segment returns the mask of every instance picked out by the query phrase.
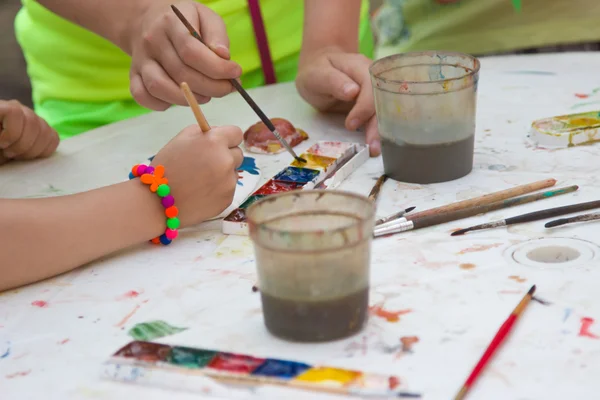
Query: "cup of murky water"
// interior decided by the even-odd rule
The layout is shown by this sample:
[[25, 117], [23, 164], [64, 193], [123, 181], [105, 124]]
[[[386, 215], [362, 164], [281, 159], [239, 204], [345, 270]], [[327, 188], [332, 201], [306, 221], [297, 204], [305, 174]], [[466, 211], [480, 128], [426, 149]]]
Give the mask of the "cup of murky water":
[[382, 154], [385, 173], [393, 179], [405, 182], [422, 184], [448, 181], [460, 178], [470, 173], [473, 166], [477, 85], [480, 65], [477, 59], [469, 55], [459, 53], [428, 51], [394, 55], [375, 61], [370, 68], [379, 131], [382, 143]]
[[369, 295], [370, 251], [373, 232], [375, 211], [373, 203], [363, 196], [339, 191], [311, 190], [301, 190], [269, 196], [248, 207], [247, 214], [250, 236], [253, 242], [265, 325], [273, 335], [287, 340], [305, 342], [320, 342], [344, 338], [359, 332], [367, 321]]

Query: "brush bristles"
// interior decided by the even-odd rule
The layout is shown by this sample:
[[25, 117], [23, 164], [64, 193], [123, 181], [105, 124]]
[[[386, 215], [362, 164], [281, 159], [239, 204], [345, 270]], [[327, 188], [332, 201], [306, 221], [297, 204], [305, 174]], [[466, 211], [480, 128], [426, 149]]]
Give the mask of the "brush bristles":
[[545, 227], [548, 228], [554, 227], [566, 224], [568, 223], [568, 220], [566, 219], [556, 219], [558, 220], [551, 221], [545, 224]]
[[463, 235], [471, 230], [472, 229], [468, 228], [466, 229], [462, 229], [455, 231], [451, 233], [451, 236], [456, 236]]
[[296, 159], [295, 160], [301, 163], [305, 163], [303, 164], [308, 163], [306, 162], [308, 161], [303, 158], [298, 156], [294, 158]]

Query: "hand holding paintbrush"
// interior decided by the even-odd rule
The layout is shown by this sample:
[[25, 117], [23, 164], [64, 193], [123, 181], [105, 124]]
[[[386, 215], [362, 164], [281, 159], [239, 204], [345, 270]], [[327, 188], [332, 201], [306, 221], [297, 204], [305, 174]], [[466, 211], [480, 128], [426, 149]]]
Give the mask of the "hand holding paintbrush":
[[[307, 161], [297, 155], [286, 140], [282, 138], [271, 121], [243, 88], [238, 81], [234, 79], [230, 79], [230, 81], [233, 86], [240, 94], [248, 104], [252, 108], [262, 121], [269, 129], [286, 150], [299, 162], [306, 163]], [[173, 11], [185, 26], [191, 35], [201, 43], [206, 46], [202, 38], [185, 17], [173, 4], [171, 7]]]

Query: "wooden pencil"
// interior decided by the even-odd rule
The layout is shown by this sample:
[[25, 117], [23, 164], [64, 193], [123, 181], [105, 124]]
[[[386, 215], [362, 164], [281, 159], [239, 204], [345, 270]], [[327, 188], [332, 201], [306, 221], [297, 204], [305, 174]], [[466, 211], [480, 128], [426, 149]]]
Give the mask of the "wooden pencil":
[[379, 177], [370, 192], [368, 196], [369, 200], [374, 201], [376, 201], [383, 185], [387, 180], [388, 176], [384, 174]]
[[579, 203], [571, 205], [552, 208], [533, 212], [520, 215], [489, 223], [477, 225], [451, 233], [452, 236], [461, 235], [467, 232], [485, 229], [489, 229], [521, 223], [525, 223], [558, 216], [592, 209], [600, 208], [600, 201], [590, 201], [592, 202]]
[[477, 197], [457, 202], [416, 213], [412, 215], [412, 219], [414, 219], [441, 213], [457, 211], [463, 209], [475, 207], [489, 204], [539, 190], [554, 186], [556, 183], [556, 179], [548, 179], [531, 183]]
[[536, 289], [534, 284], [515, 308], [507, 319], [502, 325], [491, 342], [467, 379], [455, 397], [454, 400], [460, 400], [464, 399], [476, 380], [481, 376], [483, 370], [489, 363], [492, 357], [512, 330], [517, 320], [522, 314], [524, 310], [531, 300]]
[[559, 226], [572, 223], [581, 222], [600, 220], [600, 213], [588, 213], [590, 214], [585, 214], [577, 216], [566, 218], [559, 219], [551, 221], [545, 224], [545, 227], [548, 228]]
[[497, 210], [525, 204], [573, 192], [578, 190], [578, 186], [574, 185], [568, 187], [527, 195], [495, 202], [490, 204], [467, 208], [454, 211], [422, 216], [420, 217], [415, 214], [376, 226], [374, 233], [376, 237], [397, 233], [409, 230], [418, 229], [462, 219], [478, 215]]
[[199, 105], [189, 86], [186, 82], [182, 82], [180, 87], [198, 123], [203, 133], [209, 131], [211, 128], [209, 124], [201, 110]]
[[[232, 85], [244, 99], [281, 144], [299, 163], [307, 163], [307, 160], [298, 156], [286, 140], [282, 138], [280, 134], [276, 129], [272, 122], [254, 101], [246, 91], [236, 79], [231, 79], [229, 80]], [[171, 8], [178, 18], [184, 25], [190, 34], [201, 43], [212, 50], [204, 41], [200, 35], [189, 22], [176, 6], [171, 5]]]

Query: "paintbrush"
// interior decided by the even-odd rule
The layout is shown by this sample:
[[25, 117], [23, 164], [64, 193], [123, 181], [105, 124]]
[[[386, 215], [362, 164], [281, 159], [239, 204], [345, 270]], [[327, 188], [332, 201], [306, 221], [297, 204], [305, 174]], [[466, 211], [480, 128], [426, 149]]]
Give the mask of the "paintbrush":
[[525, 223], [558, 216], [591, 209], [600, 208], [600, 201], [592, 201], [590, 202], [580, 203], [567, 206], [564, 206], [547, 209], [524, 214], [489, 223], [478, 225], [464, 229], [459, 230], [450, 234], [453, 236], [461, 235], [467, 232], [478, 230], [487, 229], [512, 225], [520, 223]]
[[375, 226], [377, 226], [381, 225], [390, 221], [396, 220], [408, 213], [416, 208], [417, 207], [410, 207], [390, 215], [379, 219], [375, 222]]
[[368, 196], [369, 200], [374, 201], [376, 201], [383, 185], [387, 180], [388, 176], [384, 174], [379, 177], [370, 192]]
[[202, 131], [203, 132], [208, 132], [211, 128], [209, 124], [201, 110], [199, 105], [195, 97], [192, 93], [191, 90], [186, 82], [183, 82], [180, 87], [189, 105], [192, 110], [198, 124]]
[[507, 319], [500, 328], [475, 367], [454, 399], [456, 400], [460, 400], [464, 399], [476, 380], [490, 361], [494, 354], [511, 331], [515, 323], [531, 300], [536, 289], [534, 284], [515, 308]]
[[494, 202], [507, 199], [553, 186], [557, 183], [555, 179], [545, 180], [539, 181], [492, 193], [482, 196], [457, 202], [447, 205], [427, 210], [413, 214], [412, 218], [416, 218], [438, 214], [444, 212], [450, 212], [482, 205], [490, 204]]
[[564, 218], [551, 221], [545, 224], [545, 227], [548, 228], [559, 226], [571, 223], [590, 221], [600, 220], [600, 213], [588, 213], [590, 214], [585, 214], [568, 218]]
[[[274, 135], [277, 139], [298, 162], [307, 163], [307, 161], [296, 154], [287, 141], [285, 141], [267, 116], [263, 112], [241, 85], [238, 81], [234, 79], [229, 80], [234, 87], [241, 95], [262, 121]], [[178, 9], [173, 4], [171, 7], [174, 12], [187, 29], [191, 35], [208, 48], [210, 49], [203, 40], [199, 33], [197, 32]]]
[[[556, 196], [573, 192], [579, 189], [577, 185], [567, 187], [513, 198], [495, 202], [490, 204], [461, 209], [454, 211], [422, 216], [416, 214], [403, 218], [395, 219], [375, 227], [374, 233], [375, 237], [387, 235], [436, 225], [466, 218], [497, 210], [511, 207], [549, 198]], [[420, 213], [420, 215], [427, 214], [424, 212]]]

